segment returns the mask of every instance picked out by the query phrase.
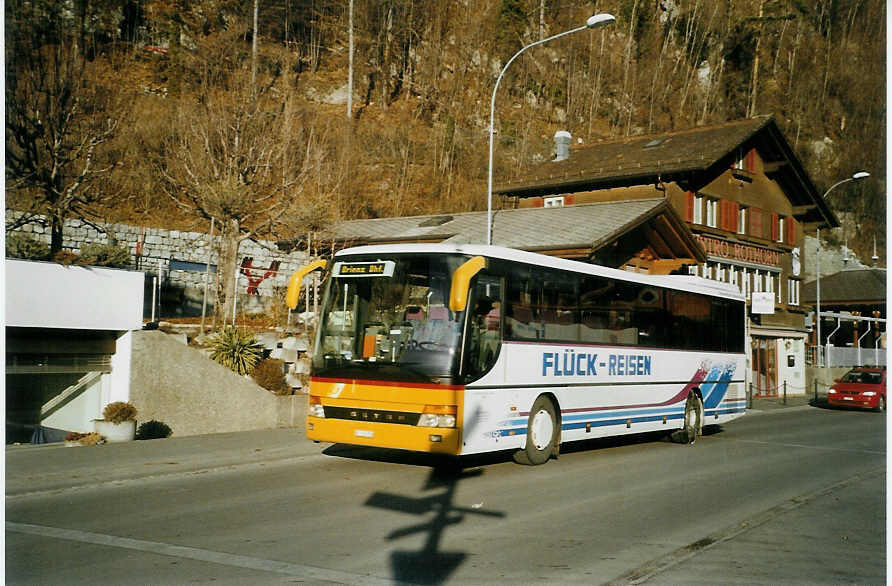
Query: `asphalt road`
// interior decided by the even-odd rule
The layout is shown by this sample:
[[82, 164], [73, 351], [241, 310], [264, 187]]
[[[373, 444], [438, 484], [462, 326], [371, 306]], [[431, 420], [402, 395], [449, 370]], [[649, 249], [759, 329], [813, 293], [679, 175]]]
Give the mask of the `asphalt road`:
[[564, 451], [559, 460], [540, 467], [520, 467], [503, 455], [465, 462], [462, 469], [439, 467], [440, 461], [398, 452], [312, 444], [296, 429], [183, 438], [91, 447], [8, 447], [6, 454], [6, 584], [390, 584], [394, 583], [779, 584], [886, 583], [886, 415], [805, 407], [752, 413], [687, 447], [653, 437], [593, 442]]

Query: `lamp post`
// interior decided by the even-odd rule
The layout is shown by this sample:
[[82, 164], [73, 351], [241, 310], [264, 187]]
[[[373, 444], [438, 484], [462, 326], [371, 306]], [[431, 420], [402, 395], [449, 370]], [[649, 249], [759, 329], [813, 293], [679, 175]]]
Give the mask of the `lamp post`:
[[[820, 349], [822, 348], [821, 329], [820, 302], [821, 298], [820, 277], [820, 255], [821, 251], [820, 230], [818, 226], [816, 233], [817, 238], [816, 261], [816, 321], [818, 356], [818, 366], [824, 366], [826, 361]], [[855, 172], [852, 176], [841, 180], [831, 186], [822, 196], [822, 200], [826, 200], [831, 191], [838, 186], [848, 182], [861, 180], [870, 176], [869, 172], [863, 171]]]
[[500, 72], [493, 90], [491, 100], [489, 132], [488, 192], [488, 200], [486, 241], [487, 245], [492, 245], [492, 199], [493, 165], [494, 114], [495, 100], [497, 90], [504, 74], [513, 61], [523, 52], [533, 47], [583, 30], [599, 28], [614, 23], [616, 19], [612, 14], [601, 13], [589, 17], [584, 25], [526, 45], [511, 57]]

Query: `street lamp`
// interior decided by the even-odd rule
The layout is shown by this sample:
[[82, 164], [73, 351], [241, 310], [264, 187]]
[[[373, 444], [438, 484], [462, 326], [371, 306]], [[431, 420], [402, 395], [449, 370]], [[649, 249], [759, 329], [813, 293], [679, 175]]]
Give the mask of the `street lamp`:
[[[826, 361], [820, 350], [823, 346], [821, 338], [820, 293], [820, 254], [821, 250], [820, 231], [820, 227], [818, 227], [816, 233], [817, 238], [816, 261], [816, 320], [818, 356], [818, 367], [823, 366]], [[822, 196], [822, 200], [826, 200], [831, 191], [838, 186], [851, 181], [856, 181], [864, 179], [870, 176], [869, 172], [863, 171], [855, 172], [852, 176], [841, 180], [831, 186]]]
[[615, 22], [615, 16], [605, 13], [599, 13], [588, 18], [585, 25], [548, 37], [525, 46], [511, 57], [500, 72], [493, 90], [491, 100], [489, 134], [488, 194], [487, 227], [487, 245], [492, 245], [492, 194], [493, 172], [493, 150], [494, 128], [494, 110], [496, 93], [500, 82], [506, 70], [519, 55], [528, 49], [555, 39], [584, 30], [603, 27]]

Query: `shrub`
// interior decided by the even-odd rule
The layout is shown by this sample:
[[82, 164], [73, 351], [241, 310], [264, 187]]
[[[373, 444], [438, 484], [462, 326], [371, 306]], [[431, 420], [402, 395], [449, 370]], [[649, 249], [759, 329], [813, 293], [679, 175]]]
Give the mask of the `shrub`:
[[286, 395], [291, 394], [291, 389], [286, 380], [284, 373], [284, 361], [270, 358], [263, 360], [257, 364], [254, 370], [253, 377], [257, 384], [266, 389], [278, 395]]
[[69, 250], [60, 250], [51, 258], [55, 262], [66, 266], [74, 264], [80, 264], [80, 259], [79, 255]]
[[109, 422], [118, 424], [127, 421], [135, 420], [137, 412], [136, 408], [130, 403], [117, 401], [107, 404], [103, 411], [103, 418]]
[[28, 260], [48, 260], [50, 255], [50, 247], [45, 243], [29, 235], [20, 233], [8, 234], [6, 241], [6, 257]]
[[105, 442], [99, 433], [95, 432], [86, 433], [70, 432], [65, 436], [64, 440], [67, 442], [77, 442], [83, 445], [96, 445]]
[[211, 348], [210, 358], [241, 375], [251, 374], [262, 355], [262, 348], [251, 333], [241, 331], [234, 327], [228, 327], [209, 337]]
[[170, 437], [173, 434], [171, 428], [165, 423], [155, 420], [150, 420], [139, 425], [135, 435], [136, 440], [162, 439]]
[[116, 268], [124, 268], [128, 266], [130, 262], [130, 254], [128, 249], [110, 244], [93, 243], [82, 246], [81, 253], [81, 263], [83, 264]]

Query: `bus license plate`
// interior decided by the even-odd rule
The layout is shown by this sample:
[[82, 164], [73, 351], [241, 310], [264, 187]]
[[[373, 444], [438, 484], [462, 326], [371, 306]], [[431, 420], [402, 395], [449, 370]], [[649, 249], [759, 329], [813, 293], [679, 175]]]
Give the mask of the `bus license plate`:
[[375, 435], [372, 431], [362, 430], [355, 430], [354, 433], [355, 436], [365, 438], [371, 438]]

